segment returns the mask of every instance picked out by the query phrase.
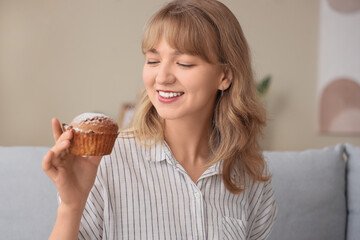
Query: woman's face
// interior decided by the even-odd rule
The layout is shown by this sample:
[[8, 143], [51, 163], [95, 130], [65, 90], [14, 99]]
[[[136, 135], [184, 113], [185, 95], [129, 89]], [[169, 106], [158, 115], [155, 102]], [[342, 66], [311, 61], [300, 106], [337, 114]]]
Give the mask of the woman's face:
[[170, 47], [164, 38], [163, 38], [156, 47], [145, 54], [146, 60], [143, 70], [143, 80], [149, 97], [152, 103], [161, 117], [166, 120], [171, 120], [189, 118], [196, 121], [197, 119], [207, 117], [211, 118], [213, 112], [216, 95], [219, 89], [222, 89], [221, 83], [224, 76], [221, 66], [209, 63], [197, 56], [182, 53]]

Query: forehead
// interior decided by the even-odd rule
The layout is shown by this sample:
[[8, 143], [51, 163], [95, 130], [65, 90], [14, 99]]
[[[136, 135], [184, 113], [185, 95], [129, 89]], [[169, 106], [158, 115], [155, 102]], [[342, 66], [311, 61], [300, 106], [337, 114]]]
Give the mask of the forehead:
[[148, 25], [144, 34], [142, 44], [142, 51], [144, 54], [153, 49], [157, 50], [160, 42], [164, 39], [169, 46], [179, 52], [192, 55], [198, 56], [209, 62], [216, 62], [218, 49], [217, 36], [211, 24], [207, 24], [197, 19], [193, 19], [185, 14], [181, 13], [182, 14], [170, 14], [160, 17], [155, 17]]
[[160, 43], [153, 48], [151, 48], [145, 53], [160, 54], [164, 51], [170, 52], [170, 55], [176, 56], [185, 54], [181, 51], [173, 48], [168, 45], [165, 41], [161, 41]]

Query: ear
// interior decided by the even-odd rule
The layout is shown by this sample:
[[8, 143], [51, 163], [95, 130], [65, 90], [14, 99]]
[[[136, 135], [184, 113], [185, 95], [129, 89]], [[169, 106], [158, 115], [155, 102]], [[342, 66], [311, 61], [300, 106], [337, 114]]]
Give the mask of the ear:
[[232, 82], [233, 76], [233, 74], [230, 68], [226, 67], [224, 67], [224, 72], [223, 70], [222, 78], [220, 82], [219, 87], [218, 89], [221, 90], [227, 90], [230, 86]]

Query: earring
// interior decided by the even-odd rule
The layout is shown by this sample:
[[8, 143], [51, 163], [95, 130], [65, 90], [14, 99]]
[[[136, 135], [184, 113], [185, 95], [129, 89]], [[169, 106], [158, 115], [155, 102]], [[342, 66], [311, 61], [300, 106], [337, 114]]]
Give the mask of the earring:
[[221, 98], [223, 96], [224, 90], [222, 87], [221, 94]]

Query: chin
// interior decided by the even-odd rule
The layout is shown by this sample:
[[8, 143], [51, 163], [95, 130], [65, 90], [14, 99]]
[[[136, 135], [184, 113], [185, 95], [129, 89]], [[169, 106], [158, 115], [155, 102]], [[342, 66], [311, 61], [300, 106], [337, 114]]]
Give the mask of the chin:
[[179, 118], [180, 117], [178, 113], [176, 113], [172, 110], [166, 109], [156, 108], [156, 105], [155, 108], [159, 116], [164, 120], [174, 120]]
[[173, 120], [178, 118], [179, 117], [172, 115], [174, 114], [165, 113], [160, 111], [160, 113], [158, 110], [158, 115], [164, 120]]

